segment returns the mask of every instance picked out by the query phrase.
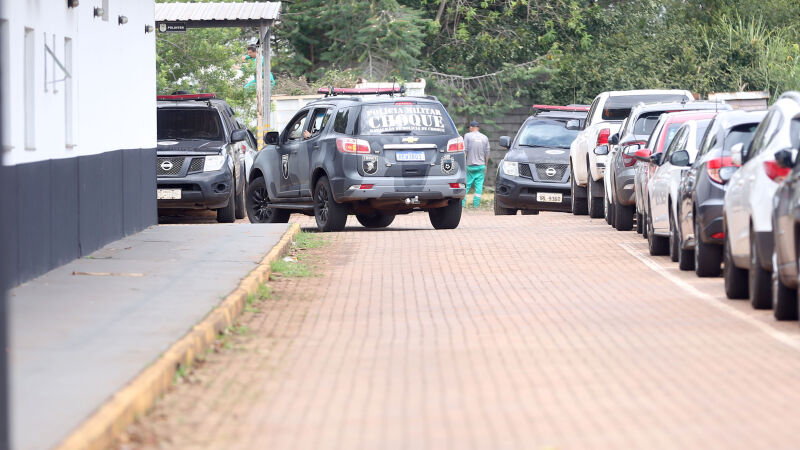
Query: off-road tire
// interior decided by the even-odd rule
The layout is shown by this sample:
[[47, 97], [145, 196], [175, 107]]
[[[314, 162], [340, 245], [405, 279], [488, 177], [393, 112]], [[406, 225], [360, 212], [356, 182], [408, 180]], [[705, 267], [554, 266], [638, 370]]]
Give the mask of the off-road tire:
[[496, 198], [494, 201], [493, 209], [494, 211], [494, 215], [516, 215], [517, 211], [517, 209], [501, 207], [498, 202]]
[[604, 208], [604, 216], [607, 223], [613, 227], [615, 226], [614, 221], [614, 205], [610, 201], [608, 195], [604, 195], [604, 202], [603, 200]]
[[[598, 182], [594, 181], [590, 172], [587, 173], [587, 207], [590, 218], [601, 218], [603, 215], [603, 205], [600, 199], [602, 197], [595, 197]], [[587, 172], [589, 169], [587, 165]]]
[[238, 192], [235, 197], [235, 219], [243, 219], [247, 216], [246, 203], [246, 190], [247, 184], [245, 183]]
[[630, 205], [622, 205], [618, 203], [615, 204], [613, 209], [614, 213], [614, 218], [613, 220], [615, 228], [619, 231], [628, 231], [632, 229], [634, 224], [633, 213], [634, 206]]
[[723, 271], [726, 296], [730, 299], [743, 299], [748, 297], [748, 270], [736, 267], [733, 261], [727, 229], [724, 244], [724, 269]]
[[644, 233], [644, 223], [643, 214], [636, 212], [636, 231], [639, 235]]
[[667, 238], [655, 235], [653, 228], [652, 221], [648, 215], [647, 220], [648, 244], [648, 248], [650, 255], [656, 256], [661, 255], [665, 255], [669, 253], [669, 239]]
[[228, 203], [225, 207], [219, 208], [216, 211], [217, 215], [216, 219], [218, 223], [231, 223], [235, 222], [235, 189], [232, 188], [229, 197]]
[[678, 235], [678, 231], [671, 210], [671, 205], [668, 204], [669, 212], [669, 255], [672, 262], [679, 262], [680, 239]]
[[363, 215], [357, 214], [356, 218], [364, 227], [369, 228], [383, 228], [387, 227], [392, 223], [395, 218], [395, 214], [383, 214], [377, 213], [373, 215]]
[[720, 275], [721, 271], [722, 253], [723, 247], [716, 244], [710, 244], [702, 242], [699, 224], [695, 220], [694, 227], [694, 235], [695, 245], [694, 256], [695, 272], [698, 277], [715, 277]]
[[643, 238], [648, 239], [649, 235], [647, 224], [649, 219], [647, 213], [643, 213], [642, 215], [643, 225], [643, 230], [642, 234]]
[[574, 172], [571, 167], [570, 179], [571, 189], [571, 210], [573, 215], [584, 215], [588, 214], [587, 198], [578, 198], [576, 194], [582, 190], [585, 194], [586, 188], [577, 185]]
[[798, 305], [797, 290], [788, 288], [781, 281], [777, 270], [773, 270], [772, 275], [772, 280], [771, 293], [775, 320], [798, 320]]
[[748, 273], [748, 293], [751, 304], [754, 309], [772, 309], [772, 288], [771, 271], [764, 270], [760, 263], [758, 256], [758, 243], [755, 238], [755, 234], [751, 227], [750, 234], [750, 265]]
[[247, 215], [251, 223], [287, 223], [291, 215], [290, 210], [276, 209], [269, 206], [269, 199], [265, 179], [261, 177], [252, 180], [247, 187], [247, 192], [245, 200]]
[[345, 228], [348, 212], [348, 207], [335, 201], [327, 176], [323, 176], [317, 181], [314, 192], [314, 214], [318, 229], [323, 232], [341, 231]]
[[433, 227], [438, 230], [441, 229], [455, 229], [459, 225], [462, 212], [462, 208], [461, 199], [455, 198], [457, 199], [450, 199], [448, 206], [441, 208], [433, 209], [429, 210], [429, 219]]

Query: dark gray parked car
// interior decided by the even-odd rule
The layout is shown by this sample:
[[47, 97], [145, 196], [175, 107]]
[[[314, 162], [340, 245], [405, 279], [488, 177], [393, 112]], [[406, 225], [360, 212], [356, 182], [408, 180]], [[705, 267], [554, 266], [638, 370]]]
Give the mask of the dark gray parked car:
[[700, 101], [674, 102], [642, 103], [634, 107], [624, 122], [619, 132], [609, 137], [609, 156], [606, 161], [606, 171], [604, 178], [606, 193], [605, 215], [608, 222], [618, 230], [623, 231], [631, 230], [634, 222], [635, 208], [635, 161], [634, 155], [637, 150], [645, 147], [662, 113], [698, 110], [730, 110], [731, 106], [723, 103]]
[[157, 205], [159, 209], [216, 209], [218, 222], [229, 223], [246, 216], [244, 195], [246, 190], [245, 157], [248, 151], [252, 151], [248, 131], [236, 120], [233, 109], [223, 100], [217, 99], [214, 94], [178, 94], [157, 96], [157, 160], [155, 169], [157, 174]]
[[496, 177], [494, 211], [495, 215], [514, 215], [519, 209], [525, 214], [538, 214], [540, 210], [561, 211], [571, 211], [569, 159], [569, 151], [570, 145], [584, 125], [588, 106], [582, 105], [557, 106], [541, 105], [533, 105], [539, 112], [526, 120], [520, 128], [513, 141], [507, 136], [500, 137], [500, 146], [510, 149], [499, 164]]
[[[731, 160], [730, 149], [738, 143], [748, 147], [756, 128], [766, 114], [766, 111], [724, 111], [715, 116], [709, 126], [694, 162], [685, 175], [679, 187], [678, 225], [681, 229], [678, 234], [683, 238], [679, 248], [693, 252], [694, 268], [697, 275], [703, 277], [719, 276], [721, 272], [722, 254], [724, 239], [724, 228], [722, 222], [722, 214], [727, 183], [731, 176], [738, 168]], [[690, 271], [691, 266], [684, 266]]]
[[[373, 228], [388, 227], [397, 215], [421, 210], [427, 212], [435, 229], [452, 229], [458, 226], [462, 210], [461, 199], [465, 196], [466, 168], [463, 140], [442, 104], [434, 97], [393, 96], [393, 90], [334, 89], [331, 96], [309, 103], [298, 112], [282, 132], [266, 132], [266, 147], [257, 154], [251, 173], [247, 202], [248, 214], [252, 222], [287, 222], [292, 212], [314, 214], [320, 231], [338, 231], [343, 229], [348, 215], [353, 213], [362, 225]], [[372, 97], [338, 96], [338, 93], [360, 95], [375, 93], [387, 94]]]

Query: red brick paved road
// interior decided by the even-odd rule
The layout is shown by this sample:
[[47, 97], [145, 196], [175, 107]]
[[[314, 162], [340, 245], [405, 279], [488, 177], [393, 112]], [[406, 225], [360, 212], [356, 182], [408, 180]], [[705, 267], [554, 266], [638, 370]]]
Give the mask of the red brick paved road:
[[252, 332], [237, 351], [214, 356], [198, 373], [197, 383], [175, 390], [145, 424], [164, 447], [189, 448], [582, 448], [797, 448], [800, 425], [800, 330], [796, 322], [776, 324], [768, 312], [750, 310], [746, 302], [725, 301], [721, 279], [700, 279], [678, 270], [666, 257], [650, 258], [640, 236], [613, 231], [602, 221], [562, 214], [504, 217], [471, 211], [456, 231], [433, 231], [424, 213], [399, 218], [388, 231], [366, 231], [353, 220], [347, 232], [332, 234], [322, 278], [291, 280], [275, 288], [282, 294], [248, 322]]

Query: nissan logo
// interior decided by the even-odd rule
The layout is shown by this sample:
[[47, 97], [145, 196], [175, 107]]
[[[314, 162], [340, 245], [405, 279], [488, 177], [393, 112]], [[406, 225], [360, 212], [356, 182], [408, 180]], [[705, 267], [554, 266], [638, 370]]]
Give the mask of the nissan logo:
[[556, 170], [554, 167], [549, 167], [545, 170], [545, 174], [549, 177], [553, 177], [555, 176], [557, 171]]
[[173, 164], [172, 162], [168, 160], [164, 160], [160, 165], [160, 168], [164, 171], [169, 171], [173, 168]]

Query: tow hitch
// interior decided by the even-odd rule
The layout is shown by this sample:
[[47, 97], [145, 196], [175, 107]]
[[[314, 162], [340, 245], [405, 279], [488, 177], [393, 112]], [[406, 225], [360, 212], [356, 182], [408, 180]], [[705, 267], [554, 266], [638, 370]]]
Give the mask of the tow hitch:
[[409, 197], [404, 200], [405, 204], [408, 205], [419, 205], [420, 203], [419, 197], [417, 196], [413, 196], [415, 197]]

